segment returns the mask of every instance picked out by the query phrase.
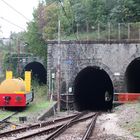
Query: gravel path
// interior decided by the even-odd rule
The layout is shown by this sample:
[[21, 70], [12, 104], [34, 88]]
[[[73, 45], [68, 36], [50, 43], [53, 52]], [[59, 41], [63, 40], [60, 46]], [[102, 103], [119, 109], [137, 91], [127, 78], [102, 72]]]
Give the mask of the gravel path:
[[[105, 113], [100, 116], [97, 121], [97, 126], [94, 132], [93, 131], [95, 137], [90, 139], [99, 140], [140, 140], [140, 138], [136, 137], [135, 138], [132, 134], [132, 131], [128, 131], [131, 130], [132, 125], [128, 127], [125, 127], [127, 123], [128, 124], [132, 124], [138, 122], [140, 118], [140, 110], [138, 111], [140, 104], [125, 104], [127, 105], [122, 105], [115, 108], [113, 113]], [[139, 127], [140, 129], [140, 126]]]

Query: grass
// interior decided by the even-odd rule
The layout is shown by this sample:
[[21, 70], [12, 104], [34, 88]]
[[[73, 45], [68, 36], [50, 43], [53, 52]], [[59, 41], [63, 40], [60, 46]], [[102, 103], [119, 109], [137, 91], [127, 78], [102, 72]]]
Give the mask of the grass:
[[6, 117], [14, 113], [12, 112], [14, 111], [6, 111], [0, 110], [0, 120], [2, 120]]
[[[133, 124], [132, 125], [135, 129], [132, 133], [133, 135], [139, 138], [140, 138], [140, 120], [138, 120]], [[137, 110], [137, 112], [140, 112], [140, 103], [138, 103]]]
[[134, 135], [135, 136], [140, 138], [140, 132], [135, 132]]
[[[139, 118], [133, 122], [130, 123], [124, 126], [127, 130], [128, 130], [136, 137], [140, 138], [140, 122]], [[140, 103], [137, 103], [136, 106], [136, 112], [138, 112], [139, 114], [140, 110]], [[132, 106], [132, 104], [128, 104], [128, 106]], [[131, 113], [131, 112], [130, 111], [130, 113]]]
[[133, 132], [132, 133], [133, 135], [139, 137], [140, 139], [140, 121], [136, 122], [134, 125], [133, 123], [133, 128], [135, 128]]
[[[110, 36], [107, 30], [104, 30], [100, 31], [99, 35], [98, 37], [98, 32], [97, 30], [89, 32], [80, 32], [77, 34], [78, 33], [67, 35], [63, 35], [61, 36], [61, 40], [77, 40], [75, 39], [82, 40], [102, 40], [102, 41], [110, 39], [115, 39], [115, 40], [119, 39], [118, 30], [119, 29], [114, 29], [114, 30], [110, 32]], [[121, 30], [120, 35], [120, 39], [128, 39], [128, 34], [126, 28], [124, 31], [123, 29], [123, 33]], [[136, 36], [134, 39], [138, 39]], [[132, 37], [131, 39], [133, 39]]]
[[[75, 39], [82, 40], [97, 40], [98, 39], [98, 35], [97, 32], [93, 32], [89, 33], [85, 32], [81, 33], [79, 31], [78, 36], [75, 32], [75, 34], [71, 34], [67, 36], [63, 37], [62, 35], [61, 40], [77, 40]], [[105, 39], [105, 38], [104, 37], [104, 39]]]
[[37, 114], [39, 114], [43, 112], [43, 111], [48, 109], [53, 103], [52, 102], [48, 102], [45, 101], [36, 103], [35, 102], [30, 104], [30, 105], [27, 106], [24, 110], [19, 113], [14, 117], [13, 117], [9, 120], [13, 122], [18, 122], [19, 117], [22, 117], [27, 116], [27, 118], [30, 117], [31, 118], [37, 116]]

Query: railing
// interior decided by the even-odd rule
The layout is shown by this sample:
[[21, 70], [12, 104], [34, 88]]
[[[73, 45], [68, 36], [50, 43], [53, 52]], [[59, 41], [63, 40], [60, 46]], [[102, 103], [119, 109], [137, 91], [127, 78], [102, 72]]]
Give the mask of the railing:
[[[117, 41], [124, 40], [129, 41], [133, 40], [140, 41], [140, 22], [132, 23], [109, 23], [103, 24], [105, 23], [99, 23], [92, 25], [86, 22], [87, 23], [80, 25], [81, 24], [77, 24], [75, 31], [72, 33], [67, 33], [63, 28], [62, 26], [60, 30], [59, 29], [60, 34], [59, 39], [60, 37], [60, 41], [65, 40], [75, 40], [79, 41], [80, 40], [98, 41], [102, 41], [119, 40]], [[57, 33], [55, 37], [55, 38], [49, 40], [57, 40]]]

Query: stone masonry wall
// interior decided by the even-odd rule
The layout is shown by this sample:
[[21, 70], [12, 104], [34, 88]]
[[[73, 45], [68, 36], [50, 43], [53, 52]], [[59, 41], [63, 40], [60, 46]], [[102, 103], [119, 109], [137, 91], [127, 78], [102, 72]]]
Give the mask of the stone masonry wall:
[[[64, 93], [68, 91], [69, 86], [72, 86], [74, 80], [77, 74], [84, 68], [88, 66], [99, 66], [100, 68], [105, 70], [109, 75], [113, 83], [115, 92], [125, 92], [125, 86], [124, 77], [127, 67], [131, 62], [133, 60], [138, 57], [140, 57], [140, 42], [137, 43], [133, 42], [105, 42], [101, 43], [97, 42], [76, 42], [64, 41], [59, 44], [56, 42], [48, 42], [48, 56], [47, 71], [48, 83], [49, 81], [49, 77], [51, 80], [51, 73], [55, 73], [55, 80], [56, 90], [58, 85], [57, 82], [59, 78], [60, 93], [62, 90]], [[65, 84], [66, 88], [62, 86], [64, 82]], [[61, 87], [62, 87], [66, 90], [61, 89]]]

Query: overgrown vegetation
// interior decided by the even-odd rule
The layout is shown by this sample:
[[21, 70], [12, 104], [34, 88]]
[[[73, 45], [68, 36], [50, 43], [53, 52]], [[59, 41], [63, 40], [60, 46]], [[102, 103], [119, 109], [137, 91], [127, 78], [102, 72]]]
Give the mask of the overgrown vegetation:
[[85, 32], [87, 29], [87, 23], [89, 29], [87, 30], [92, 30], [92, 28], [99, 23], [102, 23], [106, 25], [110, 22], [110, 23], [114, 24], [119, 23], [140, 22], [140, 1], [138, 0], [117, 0], [119, 1], [113, 0], [62, 0], [64, 1], [58, 0], [48, 0], [40, 2], [37, 8], [34, 12], [34, 17], [33, 21], [29, 23], [27, 34], [27, 38], [31, 38], [30, 41], [31, 42], [34, 40], [37, 35], [39, 35], [38, 39], [42, 39], [45, 41], [51, 39], [56, 39], [58, 30], [58, 18], [61, 22], [61, 31], [64, 35], [65, 36], [69, 36], [77, 32], [77, 25], [78, 27], [78, 31], [81, 32]]
[[34, 80], [32, 86], [33, 89], [35, 94], [34, 93], [35, 97], [35, 102], [37, 102], [40, 101], [38, 102], [45, 101], [47, 100], [48, 91], [47, 90], [47, 85], [44, 85], [40, 86], [37, 81]]
[[[130, 117], [131, 121], [126, 119], [125, 122], [127, 122], [123, 124], [123, 127], [127, 129], [130, 133], [139, 138], [140, 138], [140, 122], [139, 117], [140, 107], [140, 103], [138, 102], [135, 104], [130, 104], [132, 103], [125, 105], [129, 110], [129, 108], [133, 108], [134, 109], [134, 113], [132, 110], [132, 112], [128, 112], [131, 114], [127, 116], [133, 116], [131, 119]], [[122, 117], [124, 117], [123, 115]]]
[[[131, 124], [132, 131], [131, 131], [133, 134], [135, 136], [139, 138], [140, 138], [140, 120], [137, 120], [135, 123]], [[137, 112], [140, 112], [140, 103], [138, 103], [137, 106]]]

